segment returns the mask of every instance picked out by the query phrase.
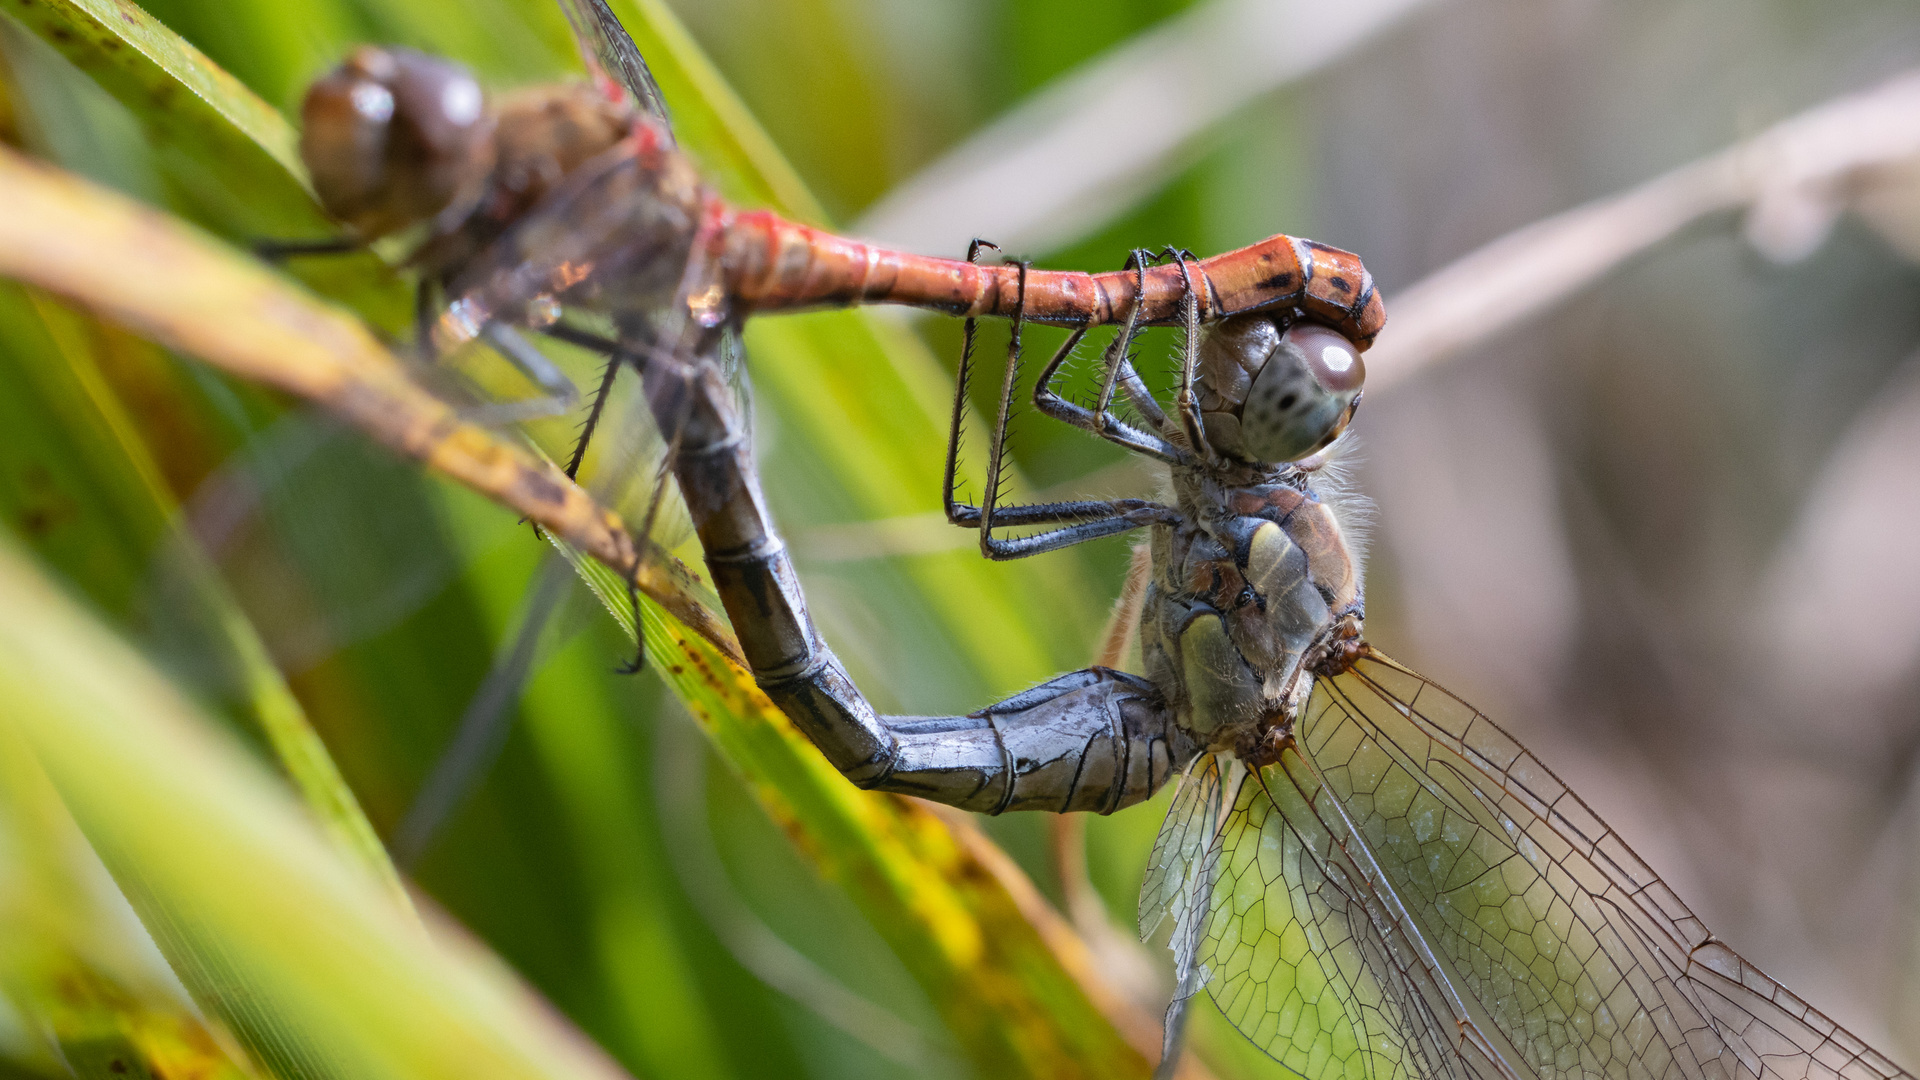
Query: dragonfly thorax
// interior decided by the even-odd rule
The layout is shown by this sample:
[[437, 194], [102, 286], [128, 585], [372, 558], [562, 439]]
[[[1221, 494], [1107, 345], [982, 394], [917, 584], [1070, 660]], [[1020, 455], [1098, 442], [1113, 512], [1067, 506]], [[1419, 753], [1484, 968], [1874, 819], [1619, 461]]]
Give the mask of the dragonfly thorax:
[[1342, 335], [1317, 323], [1300, 321], [1288, 325], [1284, 316], [1257, 314], [1229, 318], [1208, 331], [1201, 345], [1195, 386], [1207, 438], [1217, 452], [1240, 461], [1266, 463], [1291, 462], [1310, 456], [1332, 443], [1346, 429], [1361, 394], [1365, 371], [1356, 346]]
[[1229, 750], [1290, 719], [1311, 676], [1310, 665], [1346, 627], [1356, 628], [1363, 605], [1358, 570], [1335, 510], [1317, 498], [1299, 469], [1276, 475], [1272, 482], [1221, 488], [1202, 470], [1176, 470], [1175, 487], [1184, 487], [1182, 502], [1208, 502], [1220, 511], [1155, 529], [1153, 541], [1154, 576], [1142, 615], [1142, 644], [1149, 679], [1166, 691], [1183, 727], [1202, 747]]

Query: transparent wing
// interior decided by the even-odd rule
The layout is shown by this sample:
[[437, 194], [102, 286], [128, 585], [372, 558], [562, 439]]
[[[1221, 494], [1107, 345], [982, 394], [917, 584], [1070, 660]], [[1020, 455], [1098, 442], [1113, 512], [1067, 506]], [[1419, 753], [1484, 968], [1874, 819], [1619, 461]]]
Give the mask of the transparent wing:
[[1289, 751], [1281, 761], [1256, 774], [1243, 774], [1220, 834], [1217, 876], [1201, 954], [1211, 994], [1223, 1014], [1256, 1045], [1307, 1080], [1502, 1075], [1482, 1058], [1469, 1059], [1448, 1049], [1455, 1028], [1444, 1006], [1436, 1011], [1437, 986], [1395, 926], [1389, 910], [1322, 819], [1325, 810], [1316, 804], [1323, 792], [1297, 754]]
[[[1712, 938], [1703, 925], [1601, 820], [1520, 745], [1460, 699], [1376, 652], [1343, 675], [1320, 680], [1296, 731], [1297, 750], [1258, 776], [1276, 814], [1248, 804], [1248, 822], [1262, 824], [1256, 876], [1245, 872], [1244, 839], [1222, 861], [1219, 889], [1248, 899], [1216, 900], [1216, 911], [1262, 911], [1267, 930], [1252, 938], [1218, 934], [1216, 998], [1238, 983], [1263, 986], [1265, 995], [1228, 1011], [1244, 1032], [1284, 1026], [1286, 1004], [1274, 990], [1283, 973], [1299, 984], [1317, 969], [1366, 969], [1385, 1003], [1399, 1002], [1402, 1024], [1423, 1004], [1437, 1029], [1461, 1033], [1453, 1051], [1474, 1073], [1493, 1068], [1515, 1076], [1884, 1078], [1908, 1075]], [[1295, 916], [1350, 904], [1343, 921], [1320, 916], [1322, 931], [1389, 919], [1386, 947], [1367, 948], [1364, 932], [1309, 952], [1272, 930], [1274, 899]], [[1366, 980], [1354, 977], [1352, 993], [1365, 997]]]
[[580, 47], [583, 60], [596, 80], [612, 80], [631, 94], [640, 108], [659, 122], [671, 141], [671, 123], [664, 98], [636, 44], [604, 0], [559, 0]]
[[1175, 920], [1175, 942], [1180, 938], [1180, 924], [1186, 920], [1201, 881], [1206, 874], [1206, 864], [1217, 855], [1217, 831], [1220, 825], [1221, 767], [1216, 755], [1206, 754], [1196, 758], [1183, 776], [1151, 852], [1140, 896], [1138, 923], [1141, 939], [1150, 939], [1169, 916]]

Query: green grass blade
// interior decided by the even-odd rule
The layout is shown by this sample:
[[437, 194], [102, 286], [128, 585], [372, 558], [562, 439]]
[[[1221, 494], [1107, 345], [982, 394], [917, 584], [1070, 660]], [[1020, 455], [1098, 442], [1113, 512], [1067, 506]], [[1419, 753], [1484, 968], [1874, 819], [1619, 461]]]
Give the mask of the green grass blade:
[[249, 1075], [243, 1054], [204, 1023], [175, 991], [171, 974], [86, 841], [19, 732], [0, 721], [0, 928], [0, 1008], [7, 1008], [10, 1030], [0, 1037], [0, 1077], [77, 1075], [92, 1078], [200, 1075], [212, 1080], [238, 1080]]
[[[157, 389], [172, 363], [152, 346], [63, 307], [33, 290], [0, 284], [0, 380], [12, 389], [0, 407], [8, 415], [0, 441], [27, 481], [0, 487], [0, 509], [35, 547], [107, 610], [126, 614], [136, 604], [163, 618], [169, 650], [177, 655], [186, 637], [198, 651], [196, 666], [215, 669], [240, 711], [256, 726], [335, 843], [387, 883], [396, 900], [407, 897], [378, 838], [250, 624], [237, 608], [195, 541], [177, 528], [178, 497], [156, 456], [148, 433], [170, 434], [192, 425], [182, 402]], [[126, 407], [122, 388], [144, 389], [138, 411]]]
[[0, 624], [0, 693], [8, 739], [23, 739], [173, 965], [203, 1006], [234, 1029], [252, 1054], [279, 1076], [613, 1078], [621, 1074], [538, 1007], [486, 957], [457, 939], [431, 940], [371, 879], [334, 855], [276, 783], [212, 732], [209, 723], [162, 676], [49, 582], [10, 541], [0, 548], [0, 603], [11, 616]]
[[108, 0], [2, 0], [0, 7], [54, 46], [184, 153], [219, 165], [230, 181], [245, 186], [250, 194], [317, 212], [310, 198], [300, 199], [298, 136], [277, 111], [136, 5]]

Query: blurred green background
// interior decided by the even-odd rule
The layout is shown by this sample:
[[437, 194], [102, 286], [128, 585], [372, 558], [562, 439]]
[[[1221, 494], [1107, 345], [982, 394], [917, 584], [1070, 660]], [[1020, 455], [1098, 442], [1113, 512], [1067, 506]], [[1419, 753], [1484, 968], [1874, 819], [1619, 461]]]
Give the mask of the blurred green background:
[[[1920, 376], [1920, 246], [1878, 217], [1845, 213], [1797, 260], [1762, 258], [1732, 215], [1707, 219], [1551, 313], [1366, 399], [1356, 483], [1379, 503], [1370, 565], [1369, 637], [1507, 723], [1626, 836], [1722, 937], [1819, 1007], [1907, 1063], [1920, 1058], [1916, 768], [1920, 731]], [[547, 549], [502, 511], [387, 456], [332, 423], [7, 288], [0, 289], [0, 509], [18, 541], [194, 694], [233, 720], [240, 695], [180, 602], [172, 520], [211, 561], [383, 838], [394, 839], [465, 715], [504, 710], [477, 787], [406, 848], [406, 875], [634, 1075], [972, 1076], [922, 987], [839, 887], [823, 881], [652, 676], [613, 675], [626, 644], [571, 577], [557, 575], [536, 647], [514, 656]], [[1216, 253], [1285, 230], [1362, 253], [1387, 297], [1527, 222], [1632, 185], [1920, 62], [1920, 12], [1900, 0], [1811, 5], [1783, 0], [1461, 0], [1343, 5], [951, 0], [686, 0], [671, 6], [837, 226], [954, 255], [976, 234], [1044, 265], [1109, 270], [1135, 245]], [[962, 713], [1088, 659], [1129, 553], [1118, 539], [1012, 566], [986, 566], [962, 533], [934, 522], [941, 400], [960, 342], [951, 320], [894, 318], [885, 377], [780, 364], [798, 340], [833, 358], [832, 317], [793, 315], [747, 332], [766, 480], [823, 630], [883, 711]], [[405, 43], [460, 58], [497, 88], [575, 70], [563, 22], [539, 0], [155, 0], [146, 9], [290, 116], [306, 83], [358, 40]], [[144, 135], [126, 108], [9, 15], [0, 18], [5, 140], [242, 241], [261, 227], [206, 192], [202, 163]], [[1023, 418], [1014, 451], [1030, 488], [1105, 495], [1151, 491], [1153, 477], [1103, 445]], [[30, 354], [86, 350], [154, 457], [141, 481], [170, 494], [140, 515], [113, 492], [133, 482], [84, 408], [99, 388], [35, 381]], [[1125, 930], [1163, 801], [1089, 824], [1089, 872]], [[1036, 145], [1064, 115], [1088, 141], [1041, 172], [1003, 177], [984, 200], [940, 200], [926, 177], [975, 178]], [[982, 823], [1049, 896], [1059, 897], [1044, 820]], [[1209, 1015], [1195, 1040], [1219, 1077], [1283, 1075]], [[0, 1012], [0, 1055], [33, 1038]], [[323, 293], [330, 269], [302, 268]]]

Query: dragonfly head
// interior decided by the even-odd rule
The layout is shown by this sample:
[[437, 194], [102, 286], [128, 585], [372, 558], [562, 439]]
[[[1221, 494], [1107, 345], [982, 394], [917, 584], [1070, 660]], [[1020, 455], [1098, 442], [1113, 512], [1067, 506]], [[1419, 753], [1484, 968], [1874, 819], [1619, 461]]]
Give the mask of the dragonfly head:
[[301, 153], [323, 207], [367, 241], [432, 218], [484, 178], [491, 166], [490, 121], [480, 87], [466, 68], [408, 49], [361, 46], [311, 86], [303, 102]]
[[1322, 325], [1260, 313], [1229, 318], [1211, 329], [1201, 346], [1197, 387], [1207, 438], [1216, 450], [1243, 461], [1277, 464], [1307, 458], [1331, 444], [1346, 428], [1360, 399], [1365, 375], [1359, 348], [1341, 334]]

